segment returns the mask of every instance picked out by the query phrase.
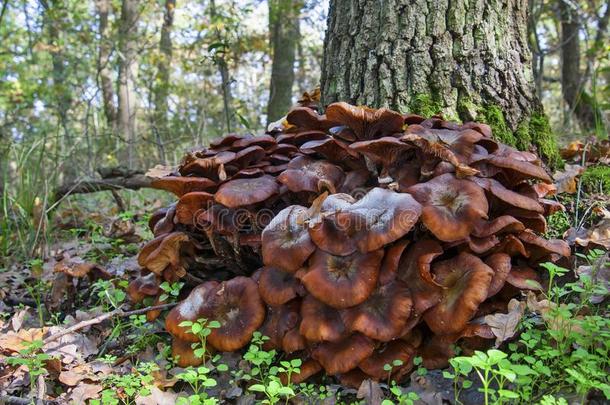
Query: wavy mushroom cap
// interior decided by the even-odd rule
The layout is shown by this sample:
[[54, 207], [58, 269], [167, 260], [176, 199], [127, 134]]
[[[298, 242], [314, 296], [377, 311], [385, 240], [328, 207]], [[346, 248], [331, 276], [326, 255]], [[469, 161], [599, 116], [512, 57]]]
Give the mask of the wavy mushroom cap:
[[386, 342], [399, 337], [411, 314], [412, 308], [412, 301], [411, 294], [406, 284], [400, 281], [395, 281], [388, 284], [378, 287], [369, 297], [366, 301], [359, 305], [345, 310], [342, 314], [345, 323], [352, 332], [359, 332], [373, 339]]
[[301, 335], [299, 331], [299, 327], [297, 326], [286, 332], [282, 340], [281, 348], [284, 353], [289, 354], [306, 349], [307, 345], [306, 339]]
[[286, 115], [286, 121], [290, 124], [300, 129], [325, 131], [337, 125], [328, 115], [320, 115], [310, 108], [304, 107], [295, 107]]
[[412, 294], [413, 308], [416, 316], [420, 316], [430, 308], [438, 303], [441, 299], [441, 289], [432, 279], [430, 272], [431, 263], [435, 258], [443, 253], [443, 249], [437, 241], [424, 239], [417, 242], [410, 246], [402, 257], [400, 261], [397, 275], [397, 279], [403, 281], [409, 288]]
[[263, 350], [282, 349], [283, 345], [283, 341], [286, 334], [293, 329], [298, 328], [300, 319], [300, 304], [299, 300], [294, 300], [283, 305], [274, 307], [268, 307], [264, 322], [259, 330], [263, 336], [269, 337], [269, 340], [264, 343]]
[[231, 162], [235, 159], [236, 153], [229, 151], [223, 151], [212, 156], [204, 158], [197, 158], [181, 166], [179, 171], [182, 176], [193, 175], [208, 178], [211, 180], [223, 180], [221, 175], [222, 171], [221, 166], [222, 166]]
[[535, 234], [535, 233], [527, 229], [518, 235], [519, 239], [527, 245], [530, 260], [537, 261], [552, 254], [556, 254], [561, 256], [568, 257], [571, 255], [571, 250], [569, 244], [563, 240], [555, 239], [548, 240]]
[[302, 266], [315, 250], [315, 246], [310, 237], [307, 227], [306, 221], [309, 217], [307, 209], [304, 207], [295, 205], [286, 208], [279, 212], [264, 229], [262, 233], [262, 258], [266, 266], [276, 267], [287, 272], [295, 272]]
[[309, 268], [301, 277], [301, 281], [310, 294], [326, 304], [339, 309], [357, 305], [365, 301], [370, 295], [376, 286], [383, 253], [382, 249], [363, 254], [358, 252], [347, 256], [335, 256], [318, 249], [311, 257]]
[[208, 338], [208, 342], [219, 351], [234, 351], [243, 347], [251, 340], [253, 332], [261, 326], [265, 317], [265, 308], [259, 294], [257, 284], [250, 278], [239, 276], [228, 281], [222, 282], [203, 304], [202, 313], [204, 318], [218, 321], [221, 326], [212, 330]]
[[508, 189], [497, 180], [489, 178], [482, 178], [476, 177], [476, 178], [471, 179], [481, 187], [500, 200], [509, 205], [519, 208], [540, 213], [544, 212], [544, 209], [538, 201], [527, 196]]
[[418, 355], [422, 357], [422, 365], [427, 369], [441, 369], [449, 366], [449, 359], [455, 356], [454, 345], [453, 346], [454, 341], [443, 335], [433, 335], [431, 339], [427, 339], [418, 349]]
[[503, 215], [490, 221], [482, 220], [477, 222], [472, 232], [472, 235], [479, 238], [483, 238], [504, 233], [518, 233], [526, 228], [522, 223], [514, 217], [509, 215]]
[[348, 332], [343, 322], [340, 312], [336, 309], [326, 305], [311, 295], [307, 295], [303, 300], [301, 306], [301, 321], [299, 329], [301, 335], [303, 335], [308, 341], [313, 342], [331, 341], [336, 342], [346, 337]]
[[267, 175], [254, 178], [246, 178], [228, 181], [219, 188], [214, 197], [217, 202], [229, 208], [236, 208], [251, 205], [262, 202], [275, 195], [279, 192], [279, 187], [274, 177]]
[[319, 362], [329, 375], [332, 375], [345, 373], [357, 367], [359, 363], [371, 356], [375, 347], [373, 340], [361, 334], [355, 334], [339, 342], [328, 342], [318, 345], [312, 352], [312, 357]]
[[379, 279], [379, 284], [383, 285], [387, 284], [396, 279], [400, 260], [405, 249], [409, 245], [410, 241], [408, 240], [401, 240], [386, 249], [380, 270]]
[[387, 189], [374, 188], [349, 208], [349, 212], [365, 219], [365, 224], [362, 236], [357, 240], [358, 249], [362, 252], [369, 252], [380, 248], [406, 235], [417, 222], [422, 211], [421, 205], [410, 195], [406, 193], [397, 193]]
[[[358, 367], [354, 369], [349, 371], [350, 372], [343, 373], [337, 376], [338, 379], [342, 386], [352, 388], [355, 390], [359, 390], [365, 380], [369, 380], [372, 378]], [[372, 384], [372, 380], [370, 383]]]
[[181, 322], [188, 321], [194, 322], [203, 317], [203, 313], [204, 303], [208, 300], [210, 295], [215, 293], [219, 286], [219, 283], [215, 281], [208, 281], [193, 289], [187, 297], [176, 306], [170, 310], [166, 318], [165, 323], [166, 330], [174, 337], [183, 341], [193, 343], [199, 342], [199, 337], [191, 333], [190, 328], [180, 326]]
[[[413, 346], [402, 340], [398, 340], [388, 343], [375, 351], [372, 355], [359, 364], [359, 368], [369, 375], [377, 379], [382, 379], [387, 378], [389, 373], [395, 381], [400, 381], [403, 376], [413, 368], [413, 360], [416, 354], [416, 350]], [[403, 364], [397, 366], [393, 366], [391, 371], [384, 370], [384, 365], [388, 364], [392, 365], [397, 360]]]
[[180, 197], [187, 193], [199, 191], [210, 191], [216, 188], [217, 183], [207, 178], [197, 177], [190, 177], [169, 176], [155, 179], [151, 182], [151, 187], [171, 192], [177, 196]]
[[474, 317], [480, 304], [486, 299], [494, 271], [477, 257], [462, 251], [457, 257], [433, 264], [433, 271], [436, 282], [443, 286], [441, 301], [424, 314], [424, 319], [432, 331], [438, 334], [449, 334], [458, 332], [464, 328], [470, 319]]
[[151, 273], [144, 275], [139, 276], [135, 279], [130, 282], [127, 289], [127, 293], [130, 299], [134, 303], [138, 303], [142, 301], [147, 297], [154, 297], [159, 293], [160, 289], [160, 282], [157, 275], [151, 272]]
[[138, 264], [141, 266], [158, 275], [162, 275], [164, 270], [170, 266], [174, 268], [180, 267], [180, 260], [181, 262], [180, 251], [181, 245], [191, 240], [188, 235], [182, 232], [174, 232], [172, 233], [163, 235], [156, 238], [147, 243], [141, 250], [138, 256]]
[[483, 189], [471, 181], [457, 179], [451, 174], [444, 174], [424, 183], [410, 187], [407, 191], [423, 206], [421, 218], [425, 226], [440, 240], [450, 242], [465, 239], [473, 229], [478, 221], [487, 218], [488, 203]]
[[268, 149], [273, 146], [276, 145], [276, 141], [274, 137], [269, 135], [255, 135], [257, 136], [249, 135], [251, 136], [246, 136], [234, 142], [231, 146], [235, 148], [242, 149], [252, 146], [259, 146], [265, 149]]
[[[360, 217], [349, 215], [349, 209], [356, 200], [352, 196], [342, 193], [329, 195], [321, 204], [319, 210], [320, 212], [313, 216], [309, 222], [308, 231], [311, 239], [317, 247], [333, 255], [344, 256], [354, 253], [357, 249], [357, 236], [364, 224]], [[346, 215], [339, 215], [342, 213], [346, 213]]]
[[404, 124], [404, 120], [401, 114], [385, 108], [375, 109], [353, 106], [344, 102], [338, 102], [329, 105], [326, 110], [326, 117], [330, 120], [346, 126], [353, 130], [358, 140], [366, 140], [378, 138], [388, 135], [401, 132]]
[[497, 294], [503, 287], [512, 267], [511, 258], [507, 253], [494, 253], [485, 259], [485, 264], [491, 268], [494, 272], [488, 290], [487, 299]]
[[206, 192], [192, 192], [184, 195], [180, 198], [176, 205], [176, 212], [175, 216], [177, 221], [182, 224], [189, 225], [193, 225], [197, 214], [203, 210], [206, 210], [214, 199], [214, 195]]
[[382, 138], [352, 143], [349, 147], [354, 150], [362, 154], [377, 163], [382, 163], [387, 166], [389, 166], [403, 155], [407, 150], [412, 149], [412, 146], [399, 140], [399, 139], [392, 136], [387, 136]]
[[269, 305], [274, 306], [280, 306], [298, 296], [298, 292], [300, 289], [300, 282], [291, 274], [277, 269], [273, 267], [264, 267], [258, 280], [259, 292], [263, 301]]
[[265, 158], [266, 154], [265, 150], [262, 147], [254, 145], [237, 151], [235, 157], [231, 163], [231, 165], [240, 168], [247, 168], [252, 166], [260, 161]]
[[491, 155], [487, 160], [487, 162], [499, 168], [501, 168], [509, 172], [515, 183], [519, 182], [524, 179], [529, 179], [533, 178], [538, 179], [546, 183], [553, 183], [552, 179], [542, 167], [525, 160], [521, 160], [517, 157], [524, 157], [523, 152], [519, 152], [519, 155], [514, 154], [507, 156]]
[[308, 192], [317, 193], [322, 191], [328, 189], [334, 192], [341, 184], [346, 175], [340, 167], [326, 161], [320, 160], [316, 160], [303, 156], [297, 156], [290, 161], [286, 170], [278, 176], [278, 181], [287, 186], [290, 191], [295, 192]]
[[300, 151], [307, 154], [317, 153], [325, 158], [332, 163], [350, 168], [357, 169], [364, 166], [364, 162], [358, 154], [350, 149], [346, 143], [328, 136], [326, 139], [308, 141], [300, 146]]

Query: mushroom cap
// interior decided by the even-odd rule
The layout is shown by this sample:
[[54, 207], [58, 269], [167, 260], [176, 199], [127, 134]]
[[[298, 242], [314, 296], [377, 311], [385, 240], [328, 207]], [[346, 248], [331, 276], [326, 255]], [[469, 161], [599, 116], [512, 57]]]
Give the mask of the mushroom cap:
[[246, 136], [241, 139], [235, 141], [231, 146], [235, 148], [243, 149], [252, 146], [259, 146], [266, 149], [272, 146], [276, 145], [276, 141], [274, 137], [269, 135], [257, 135], [255, 136]]
[[408, 240], [400, 240], [386, 249], [379, 276], [379, 284], [384, 285], [396, 279], [400, 260], [405, 249], [411, 241]]
[[295, 205], [286, 208], [279, 212], [264, 229], [262, 233], [262, 253], [264, 265], [280, 268], [282, 271], [293, 272], [297, 271], [315, 250], [315, 246], [310, 237], [305, 221], [309, 217], [307, 209], [304, 207]]
[[290, 375], [290, 380], [289, 382], [288, 377], [286, 373], [280, 374], [280, 379], [284, 385], [295, 384], [299, 384], [305, 381], [310, 377], [318, 373], [322, 370], [322, 366], [315, 360], [311, 359], [308, 359], [303, 362], [299, 368], [300, 372], [297, 373], [295, 372]]
[[158, 237], [148, 242], [141, 250], [138, 256], [138, 264], [143, 267], [158, 275], [162, 275], [163, 271], [169, 266], [176, 267], [180, 266], [180, 248], [182, 244], [190, 240], [189, 236], [182, 232], [173, 232]]
[[219, 174], [219, 170], [220, 166], [231, 162], [235, 158], [236, 154], [230, 151], [221, 151], [212, 156], [203, 158], [197, 158], [181, 166], [179, 170], [182, 176], [195, 175], [198, 177], [203, 177], [208, 178], [211, 180], [216, 180], [220, 179]]
[[[347, 194], [339, 193], [330, 195], [324, 200], [320, 206], [318, 214], [313, 216], [309, 222], [308, 231], [311, 239], [317, 247], [333, 255], [344, 256], [354, 253], [357, 249], [357, 235], [360, 230], [360, 226], [364, 226], [360, 217], [349, 215], [349, 209], [356, 199]], [[340, 212], [347, 212], [348, 215], [337, 217]]]
[[265, 316], [265, 308], [259, 294], [257, 284], [250, 278], [239, 276], [228, 281], [222, 282], [214, 292], [209, 295], [203, 305], [202, 312], [204, 318], [218, 321], [221, 326], [212, 330], [208, 338], [208, 342], [219, 351], [234, 351], [241, 348], [250, 342], [252, 335], [263, 323]]
[[372, 355], [359, 364], [359, 368], [369, 375], [377, 379], [383, 379], [388, 377], [388, 371], [383, 369], [385, 364], [391, 364], [396, 360], [402, 361], [402, 365], [393, 367], [390, 373], [395, 381], [400, 381], [401, 377], [405, 375], [413, 368], [413, 360], [416, 354], [416, 350], [413, 346], [402, 340], [395, 340], [374, 351]]
[[254, 178], [247, 178], [232, 180], [225, 183], [219, 188], [214, 197], [217, 202], [229, 208], [236, 208], [251, 205], [262, 202], [275, 195], [279, 192], [279, 187], [274, 177], [267, 175]]
[[487, 218], [488, 203], [483, 189], [471, 181], [457, 179], [451, 174], [443, 174], [427, 182], [414, 185], [407, 190], [423, 206], [421, 218], [424, 224], [438, 239], [448, 242], [456, 241], [466, 238], [480, 219]]
[[201, 365], [203, 362], [203, 358], [195, 356], [193, 347], [191, 347], [192, 343], [188, 341], [184, 341], [180, 339], [174, 337], [172, 340], [171, 349], [172, 357], [175, 363], [180, 367], [195, 367]]
[[382, 163], [387, 166], [388, 166], [397, 160], [408, 150], [413, 148], [412, 146], [399, 140], [397, 137], [389, 136], [366, 141], [361, 141], [353, 143], [348, 147], [362, 154], [377, 163]]
[[236, 154], [231, 164], [241, 168], [245, 168], [249, 167], [262, 160], [266, 155], [265, 150], [261, 147], [255, 145], [239, 150]]
[[472, 235], [478, 238], [483, 238], [504, 233], [517, 233], [525, 229], [524, 225], [514, 217], [509, 215], [503, 215], [490, 221], [481, 220], [477, 222], [472, 232]]
[[487, 297], [488, 298], [492, 297], [500, 291], [504, 285], [507, 277], [511, 271], [512, 266], [511, 263], [511, 257], [505, 253], [494, 253], [485, 259], [485, 264], [489, 266], [494, 272], [489, 287]]
[[427, 339], [422, 346], [418, 347], [418, 353], [422, 358], [422, 365], [428, 369], [441, 369], [449, 366], [449, 359], [455, 356], [455, 352], [453, 348], [453, 344], [454, 342], [443, 335], [433, 335], [431, 339]]
[[372, 378], [358, 367], [348, 372], [338, 375], [337, 377], [342, 386], [347, 387], [353, 388], [355, 390], [359, 390], [365, 380], [369, 380]]
[[192, 192], [186, 194], [181, 197], [176, 205], [176, 212], [175, 216], [177, 221], [182, 224], [189, 225], [193, 225], [196, 214], [202, 210], [206, 210], [215, 196], [206, 192]]
[[363, 254], [358, 252], [347, 256], [335, 256], [318, 249], [311, 257], [309, 268], [301, 277], [301, 281], [310, 294], [330, 306], [341, 309], [360, 304], [368, 298], [376, 286], [383, 253], [382, 249]]
[[482, 178], [476, 177], [471, 179], [473, 181], [496, 197], [500, 200], [512, 206], [539, 213], [545, 212], [542, 205], [537, 201], [529, 197], [511, 190], [505, 187], [497, 180], [489, 178]]
[[286, 119], [288, 123], [298, 128], [303, 129], [326, 131], [330, 128], [337, 125], [337, 123], [332, 121], [327, 115], [320, 115], [310, 108], [304, 107], [295, 107], [287, 114]]
[[357, 215], [365, 219], [365, 230], [357, 243], [359, 251], [366, 252], [376, 250], [406, 235], [417, 222], [422, 211], [421, 205], [410, 195], [405, 193], [397, 193], [387, 189], [373, 188], [361, 199], [355, 203], [349, 208], [349, 212]]
[[348, 332], [343, 322], [340, 312], [336, 309], [326, 305], [311, 295], [307, 295], [303, 300], [301, 306], [301, 321], [299, 329], [301, 335], [303, 335], [308, 341], [317, 343], [323, 341], [337, 341], [341, 340], [347, 336]]
[[147, 297], [151, 297], [155, 296], [159, 293], [160, 287], [160, 282], [157, 275], [151, 272], [151, 273], [145, 275], [141, 275], [135, 279], [130, 282], [127, 289], [127, 293], [130, 299], [134, 303], [138, 303], [142, 301]]
[[537, 235], [531, 231], [526, 229], [518, 235], [519, 239], [528, 245], [531, 260], [535, 261], [554, 253], [568, 258], [571, 254], [571, 249], [567, 242], [557, 239], [550, 239], [548, 240]]
[[458, 332], [464, 328], [468, 322], [475, 315], [480, 304], [486, 299], [494, 271], [477, 257], [468, 253], [462, 252], [457, 257], [433, 264], [433, 270], [436, 281], [443, 286], [442, 295], [442, 300], [424, 314], [424, 319], [432, 331], [438, 334], [449, 334]]
[[330, 342], [322, 343], [312, 350], [312, 357], [319, 362], [329, 375], [332, 375], [345, 373], [357, 367], [360, 362], [369, 357], [373, 353], [375, 345], [371, 339], [361, 334], [355, 334], [339, 342]]
[[290, 161], [287, 169], [278, 176], [278, 181], [287, 186], [290, 191], [295, 192], [299, 192], [303, 191], [317, 193], [323, 191], [323, 189], [329, 189], [334, 192], [341, 184], [345, 176], [343, 170], [339, 167], [326, 161], [320, 160], [316, 160], [303, 156], [297, 156]]
[[358, 140], [365, 140], [377, 138], [401, 132], [404, 124], [404, 120], [401, 114], [385, 108], [375, 109], [353, 106], [344, 102], [337, 102], [329, 105], [326, 110], [326, 117], [330, 120], [346, 126], [353, 130]]
[[332, 163], [357, 169], [365, 166], [364, 162], [357, 152], [354, 152], [346, 143], [328, 136], [326, 139], [308, 141], [300, 146], [300, 151], [307, 154], [318, 153]]
[[546, 183], [553, 183], [552, 179], [543, 168], [527, 161], [515, 158], [519, 156], [523, 157], [522, 152], [519, 151], [520, 155], [513, 154], [510, 156], [491, 155], [487, 160], [487, 162], [497, 167], [507, 170], [515, 177], [517, 182], [524, 178], [533, 178], [538, 179]]
[[[150, 229], [155, 237], [170, 233], [175, 230], [175, 224], [174, 222], [176, 210], [176, 202], [168, 207], [163, 217], [159, 218], [154, 224]], [[149, 222], [150, 227], [151, 222]]]
[[151, 182], [151, 187], [171, 192], [180, 197], [188, 193], [198, 191], [209, 191], [215, 189], [217, 183], [207, 178], [197, 177], [166, 176], [161, 178], [155, 179]]
[[275, 306], [282, 305], [291, 300], [297, 297], [300, 285], [299, 281], [291, 274], [277, 269], [273, 267], [264, 267], [260, 275], [258, 282], [260, 296], [268, 305]]
[[406, 284], [400, 281], [393, 281], [376, 289], [365, 302], [357, 306], [343, 310], [342, 315], [344, 322], [352, 332], [359, 332], [373, 339], [386, 342], [399, 337], [411, 314], [412, 308], [412, 301], [411, 294]]
[[193, 289], [187, 297], [176, 306], [170, 310], [166, 318], [165, 323], [166, 330], [174, 337], [183, 341], [193, 343], [199, 342], [199, 338], [190, 332], [190, 328], [181, 327], [180, 324], [184, 321], [190, 321], [194, 322], [203, 317], [203, 309], [204, 303], [208, 300], [210, 295], [215, 293], [220, 284], [215, 281], [207, 281]]
[[443, 253], [443, 250], [438, 242], [428, 239], [424, 239], [416, 242], [407, 249], [406, 253], [402, 255], [398, 268], [397, 279], [403, 281], [409, 288], [412, 294], [413, 306], [413, 310], [418, 317], [441, 300], [441, 289], [432, 279], [430, 272], [431, 263], [435, 258]]
[[299, 300], [294, 300], [280, 306], [273, 307], [268, 306], [266, 316], [264, 322], [259, 329], [263, 336], [269, 337], [269, 340], [264, 343], [263, 350], [283, 349], [283, 340], [288, 332], [298, 327], [300, 319], [300, 304]]
[[511, 285], [521, 290], [527, 290], [542, 291], [543, 289], [540, 276], [535, 270], [529, 267], [525, 266], [514, 266], [508, 274], [506, 278], [506, 282]]
[[282, 340], [281, 348], [285, 353], [289, 354], [306, 349], [307, 345], [305, 338], [301, 335], [299, 331], [299, 327], [297, 326], [287, 331]]

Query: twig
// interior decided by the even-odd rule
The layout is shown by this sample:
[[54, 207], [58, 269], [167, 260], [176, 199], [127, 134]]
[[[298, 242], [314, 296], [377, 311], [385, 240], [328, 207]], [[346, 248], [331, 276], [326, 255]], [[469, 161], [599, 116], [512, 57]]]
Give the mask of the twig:
[[167, 304], [158, 305], [129, 311], [123, 311], [123, 306], [92, 319], [82, 321], [54, 335], [47, 337], [43, 342], [45, 345], [50, 342], [54, 341], [66, 335], [89, 326], [95, 325], [114, 317], [125, 317], [142, 314], [150, 311], [168, 309], [178, 304], [176, 303], [169, 303]]

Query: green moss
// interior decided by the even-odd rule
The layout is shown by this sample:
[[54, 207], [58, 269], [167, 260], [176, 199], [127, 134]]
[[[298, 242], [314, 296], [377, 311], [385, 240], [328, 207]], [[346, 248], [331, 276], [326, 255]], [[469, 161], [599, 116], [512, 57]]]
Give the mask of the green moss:
[[597, 193], [600, 192], [604, 194], [610, 194], [610, 166], [601, 165], [597, 166], [589, 167], [583, 174], [581, 180], [584, 187], [587, 191], [593, 192]]
[[524, 120], [518, 125], [517, 129], [514, 134], [516, 139], [517, 144], [516, 146], [521, 150], [527, 150], [532, 143], [530, 131], [530, 124], [529, 120]]
[[411, 99], [409, 103], [409, 111], [413, 113], [421, 115], [425, 117], [430, 117], [434, 115], [438, 114], [442, 112], [442, 105], [434, 96], [427, 94], [418, 94]]
[[571, 224], [571, 220], [569, 215], [564, 211], [557, 211], [551, 215], [546, 218], [547, 222], [547, 232], [545, 233], [545, 237], [550, 238], [562, 238], [565, 232], [570, 228]]
[[560, 155], [556, 140], [549, 123], [548, 118], [542, 113], [536, 112], [530, 117], [529, 124], [529, 136], [532, 144], [535, 145], [540, 156], [544, 157], [549, 167], [554, 168], [559, 168], [563, 167], [563, 161]]
[[508, 145], [516, 147], [517, 143], [515, 136], [506, 123], [502, 110], [497, 105], [490, 105], [488, 106], [479, 108], [477, 120], [488, 124], [492, 129], [494, 138]]

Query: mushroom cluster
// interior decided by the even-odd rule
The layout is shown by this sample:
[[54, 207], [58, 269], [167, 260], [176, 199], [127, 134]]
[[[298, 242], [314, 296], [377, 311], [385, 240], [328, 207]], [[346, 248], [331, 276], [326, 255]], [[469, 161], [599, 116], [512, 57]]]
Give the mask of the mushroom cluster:
[[414, 356], [422, 356], [425, 368], [444, 368], [457, 345], [468, 351], [493, 342], [494, 334], [484, 316], [506, 310], [508, 301], [524, 290], [539, 290], [543, 282], [537, 270], [538, 263], [571, 255], [566, 242], [542, 238], [546, 228], [545, 216], [563, 208], [545, 196], [554, 192], [551, 180], [535, 153], [518, 151], [493, 139], [489, 125], [471, 122], [462, 124], [381, 109], [372, 109], [341, 103], [330, 104], [322, 115], [316, 104], [308, 100], [290, 111], [285, 120], [261, 136], [228, 135], [188, 154], [175, 174], [155, 180], [155, 187], [175, 193], [178, 202], [153, 214], [149, 224], [156, 238], [146, 244], [138, 256], [143, 275], [130, 284], [129, 293], [134, 302], [152, 296], [159, 302], [161, 281], [183, 280], [193, 289], [166, 317], [166, 328], [173, 338], [173, 350], [181, 365], [193, 365], [202, 360], [193, 357], [189, 343], [199, 341], [181, 322], [203, 318], [220, 322], [220, 327], [212, 330], [207, 342], [217, 351], [234, 351], [246, 346], [256, 330], [269, 337], [266, 346], [303, 360], [302, 372], [292, 377], [297, 383], [323, 370], [351, 386], [367, 378], [388, 378], [384, 365], [400, 359], [401, 363], [390, 371], [397, 380], [411, 370]]

